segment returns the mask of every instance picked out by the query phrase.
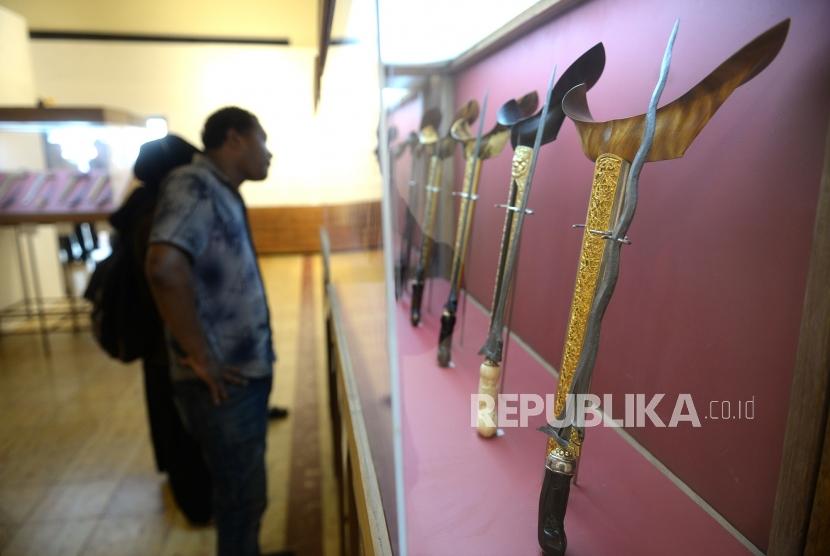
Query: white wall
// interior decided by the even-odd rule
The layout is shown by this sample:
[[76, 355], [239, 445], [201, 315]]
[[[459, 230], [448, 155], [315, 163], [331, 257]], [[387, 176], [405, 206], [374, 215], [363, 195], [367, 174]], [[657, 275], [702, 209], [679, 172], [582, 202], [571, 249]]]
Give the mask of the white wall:
[[104, 104], [146, 115], [160, 114], [168, 119], [170, 129], [200, 146], [199, 135], [204, 118], [215, 109], [228, 104], [239, 105], [257, 114], [269, 136], [269, 146], [275, 155], [268, 181], [244, 185], [243, 194], [251, 205], [305, 205], [341, 203], [380, 199], [380, 178], [374, 156], [378, 108], [377, 69], [374, 51], [369, 46], [351, 45], [330, 48], [324, 79], [320, 108], [315, 115], [312, 104], [314, 49], [268, 46], [96, 42], [35, 40], [32, 47], [37, 94], [61, 104]]
[[[5, 6], [24, 16], [32, 29], [86, 32], [192, 35], [233, 37], [238, 36], [264, 38], [288, 38], [292, 45], [315, 46], [318, 40], [317, 23], [319, 16], [319, 5], [317, 0], [213, 0], [209, 2], [196, 0], [2, 0]], [[348, 4], [348, 0], [338, 0], [337, 5]]]
[[35, 97], [35, 88], [28, 39], [28, 30], [25, 20], [14, 12], [0, 6], [0, 50], [2, 54], [3, 74], [0, 80], [0, 103], [4, 104], [23, 103], [30, 104]]
[[[381, 189], [379, 172], [374, 154], [379, 106], [375, 40], [368, 35], [362, 44], [330, 47], [319, 108], [315, 114], [312, 104], [313, 71], [316, 49], [303, 47], [29, 40], [25, 20], [0, 6], [0, 48], [4, 70], [0, 83], [0, 104], [33, 105], [37, 98], [48, 98], [60, 105], [106, 105], [145, 115], [162, 115], [168, 119], [170, 129], [200, 146], [199, 135], [204, 118], [215, 109], [233, 103], [257, 113], [269, 135], [269, 146], [275, 155], [268, 181], [244, 185], [242, 192], [250, 206], [335, 204], [379, 200]], [[37, 227], [37, 250], [45, 296], [61, 295], [62, 280], [56, 256], [57, 234], [53, 226]], [[13, 235], [9, 229], [0, 229], [0, 274], [0, 308], [22, 296]], [[0, 169], [39, 168], [43, 162], [38, 138], [6, 140], [0, 133]], [[362, 14], [357, 11], [349, 24], [371, 28], [366, 17], [371, 3], [367, 1]], [[364, 29], [349, 29], [349, 36], [358, 36]]]
[[[0, 6], [0, 56], [2, 60], [3, 72], [0, 82], [0, 105], [33, 105], [36, 99], [31, 53], [29, 48], [28, 31], [25, 20], [17, 14]], [[42, 169], [44, 163], [41, 140], [37, 135], [0, 132], [0, 170]], [[57, 234], [54, 226], [38, 226], [30, 229], [36, 234], [34, 241], [43, 294], [50, 297], [62, 294], [62, 280], [57, 258]], [[22, 299], [23, 291], [20, 276], [14, 229], [3, 227], [0, 231], [0, 309]], [[28, 271], [30, 267], [24, 251], [24, 266]]]

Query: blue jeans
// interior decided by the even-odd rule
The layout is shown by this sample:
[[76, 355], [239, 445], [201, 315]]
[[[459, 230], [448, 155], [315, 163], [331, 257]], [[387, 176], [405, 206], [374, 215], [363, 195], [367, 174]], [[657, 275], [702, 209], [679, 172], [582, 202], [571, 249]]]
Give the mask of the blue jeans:
[[193, 380], [174, 383], [175, 401], [185, 426], [200, 445], [213, 481], [213, 502], [217, 533], [217, 556], [259, 556], [259, 533], [261, 519], [267, 504], [267, 492], [265, 460], [268, 402], [271, 385], [271, 377], [249, 380], [246, 385], [225, 384], [228, 398], [218, 406], [213, 404], [208, 388], [202, 381]]

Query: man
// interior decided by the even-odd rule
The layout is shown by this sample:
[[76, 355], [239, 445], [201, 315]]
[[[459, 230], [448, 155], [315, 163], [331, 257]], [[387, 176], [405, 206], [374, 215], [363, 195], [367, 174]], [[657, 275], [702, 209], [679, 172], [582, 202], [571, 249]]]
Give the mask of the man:
[[118, 247], [128, 262], [125, 272], [132, 277], [130, 284], [133, 301], [124, 310], [129, 308], [131, 327], [130, 332], [140, 344], [144, 375], [145, 397], [151, 438], [158, 470], [167, 474], [170, 488], [177, 506], [193, 525], [207, 525], [213, 518], [211, 478], [201, 448], [185, 427], [175, 405], [164, 328], [143, 273], [155, 206], [161, 183], [173, 169], [190, 163], [198, 149], [180, 137], [171, 134], [142, 145], [134, 167], [134, 175], [141, 183], [109, 219], [118, 236]]
[[146, 275], [167, 331], [175, 399], [185, 424], [202, 448], [213, 482], [213, 498], [219, 555], [259, 556], [259, 528], [266, 505], [265, 439], [272, 368], [275, 359], [266, 296], [250, 235], [245, 204], [237, 189], [246, 180], [264, 180], [272, 157], [266, 146], [266, 135], [255, 115], [239, 108], [227, 106], [208, 117], [202, 133], [204, 155], [196, 154], [192, 164], [174, 170], [161, 187], [146, 260]]

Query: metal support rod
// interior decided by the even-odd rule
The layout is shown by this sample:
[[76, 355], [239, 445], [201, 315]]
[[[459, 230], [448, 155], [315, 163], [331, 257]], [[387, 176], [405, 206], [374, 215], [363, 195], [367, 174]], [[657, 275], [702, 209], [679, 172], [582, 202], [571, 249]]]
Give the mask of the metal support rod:
[[459, 345], [463, 347], [464, 343], [465, 331], [466, 317], [467, 301], [467, 297], [468, 293], [466, 289], [466, 285], [465, 283], [461, 295], [462, 295], [461, 302], [461, 327], [460, 332]]
[[43, 305], [43, 298], [35, 254], [34, 245], [31, 230], [26, 235], [30, 267], [35, 295], [35, 306], [44, 350], [46, 355], [50, 356], [51, 352], [46, 323], [45, 318], [45, 309]]
[[32, 318], [31, 301], [31, 294], [29, 290], [29, 285], [28, 278], [26, 274], [24, 257], [23, 256], [20, 238], [21, 232], [20, 226], [15, 226], [15, 243], [18, 259], [18, 263], [22, 288], [23, 290], [23, 300], [25, 307], [27, 318]]
[[[521, 207], [514, 206], [506, 204], [496, 204], [495, 207], [498, 208], [502, 208], [510, 211], [517, 212], [521, 212]], [[530, 215], [534, 214], [534, 209], [524, 209], [525, 214]]]
[[[74, 272], [70, 272], [68, 275], [67, 290], [66, 289], [67, 297], [69, 302], [71, 319], [72, 321], [72, 328], [73, 332], [78, 332], [80, 329], [78, 319], [78, 314], [76, 302], [76, 297], [74, 294]], [[72, 268], [70, 265], [70, 271]]]
[[[433, 292], [432, 283], [435, 280], [426, 280], [427, 296], [427, 312], [432, 314], [432, 300]], [[425, 274], [427, 276], [430, 274], [428, 269]]]

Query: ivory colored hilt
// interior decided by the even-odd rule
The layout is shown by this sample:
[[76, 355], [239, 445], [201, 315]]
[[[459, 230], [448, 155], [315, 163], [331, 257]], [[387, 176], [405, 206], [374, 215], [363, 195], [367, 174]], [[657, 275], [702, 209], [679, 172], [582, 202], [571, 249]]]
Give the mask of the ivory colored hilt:
[[477, 429], [479, 435], [485, 438], [490, 438], [496, 435], [498, 427], [497, 400], [498, 391], [501, 374], [501, 365], [487, 358], [480, 367], [480, 376], [478, 392], [478, 406]]

